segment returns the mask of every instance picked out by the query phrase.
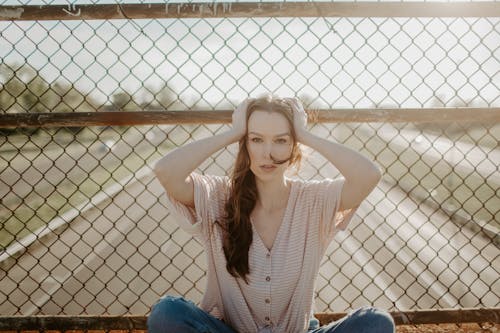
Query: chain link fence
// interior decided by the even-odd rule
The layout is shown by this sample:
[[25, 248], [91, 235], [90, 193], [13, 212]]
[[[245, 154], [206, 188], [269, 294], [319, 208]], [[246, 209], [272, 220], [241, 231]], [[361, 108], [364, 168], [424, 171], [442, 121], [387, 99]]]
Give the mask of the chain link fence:
[[[308, 109], [365, 108], [412, 108], [469, 107], [499, 108], [499, 18], [410, 18], [250, 17], [246, 18], [206, 18], [44, 21], [0, 21], [0, 107], [2, 113], [138, 110], [207, 110], [230, 109], [243, 98], [269, 91], [284, 96], [300, 96]], [[187, 125], [95, 126], [0, 129], [0, 314], [146, 314], [154, 302], [165, 293], [179, 294], [198, 302], [204, 290], [206, 265], [201, 244], [180, 230], [166, 208], [163, 190], [151, 171], [155, 161], [175, 147], [228, 129], [226, 124], [199, 124]], [[359, 150], [383, 168], [383, 179], [359, 209], [348, 231], [336, 236], [325, 257], [317, 283], [316, 311], [341, 311], [369, 304], [392, 310], [500, 306], [500, 146], [499, 122], [416, 122], [356, 122], [311, 124], [311, 131]], [[340, 175], [322, 156], [306, 148], [306, 158], [297, 177], [310, 179]], [[230, 172], [236, 149], [234, 144], [213, 155], [199, 167], [199, 172], [224, 175]], [[78, 3], [65, 8], [69, 15], [78, 15]]]

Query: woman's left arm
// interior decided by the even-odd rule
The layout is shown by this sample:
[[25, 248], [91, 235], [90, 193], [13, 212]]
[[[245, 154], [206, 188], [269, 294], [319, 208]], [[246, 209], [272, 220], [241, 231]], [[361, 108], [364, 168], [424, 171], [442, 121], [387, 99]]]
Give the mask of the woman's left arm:
[[340, 206], [340, 211], [356, 207], [370, 194], [381, 178], [381, 172], [376, 164], [360, 153], [346, 146], [317, 136], [307, 130], [307, 116], [299, 100], [295, 99], [289, 99], [291, 105], [294, 111], [294, 128], [299, 142], [308, 146], [314, 149], [320, 153], [338, 169], [345, 179], [344, 185], [342, 190]]

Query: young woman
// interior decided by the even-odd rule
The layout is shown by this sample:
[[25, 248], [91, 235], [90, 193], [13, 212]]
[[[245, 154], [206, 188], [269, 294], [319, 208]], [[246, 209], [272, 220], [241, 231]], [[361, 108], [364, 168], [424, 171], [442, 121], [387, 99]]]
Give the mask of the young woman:
[[[298, 99], [264, 98], [244, 100], [233, 113], [231, 130], [188, 144], [169, 153], [156, 164], [155, 173], [166, 192], [170, 211], [177, 215], [179, 225], [188, 232], [199, 237], [205, 248], [208, 266], [206, 291], [199, 307], [181, 297], [165, 296], [153, 307], [148, 320], [149, 333], [187, 332], [277, 332], [394, 333], [394, 324], [389, 314], [375, 309], [366, 307], [353, 312], [341, 320], [322, 327], [313, 316], [314, 285], [322, 257], [337, 231], [345, 228], [359, 205], [378, 183], [381, 175], [376, 165], [360, 154], [340, 144], [315, 136], [306, 129], [307, 115]], [[286, 177], [286, 170], [300, 162], [301, 154], [298, 143], [306, 145], [318, 151], [339, 170], [343, 177], [318, 181], [304, 181]], [[203, 175], [193, 172], [204, 160], [223, 147], [239, 141], [239, 150], [231, 177]]]

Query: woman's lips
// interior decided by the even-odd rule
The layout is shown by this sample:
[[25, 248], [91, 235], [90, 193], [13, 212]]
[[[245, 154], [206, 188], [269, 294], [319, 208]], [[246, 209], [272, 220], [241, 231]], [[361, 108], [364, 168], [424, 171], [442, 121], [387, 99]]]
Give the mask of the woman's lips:
[[277, 168], [275, 167], [277, 166], [271, 165], [261, 165], [260, 168], [266, 171], [271, 171]]

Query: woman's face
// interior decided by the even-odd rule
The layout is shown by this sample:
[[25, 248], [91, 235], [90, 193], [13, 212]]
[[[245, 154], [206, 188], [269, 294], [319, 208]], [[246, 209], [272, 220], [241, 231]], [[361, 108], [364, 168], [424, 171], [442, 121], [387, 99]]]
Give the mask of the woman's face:
[[280, 164], [275, 162], [285, 160], [291, 156], [294, 142], [288, 120], [281, 113], [255, 110], [257, 111], [252, 112], [248, 120], [247, 145], [250, 161], [250, 168], [258, 179], [267, 180], [277, 177], [282, 178], [289, 164], [288, 162]]

